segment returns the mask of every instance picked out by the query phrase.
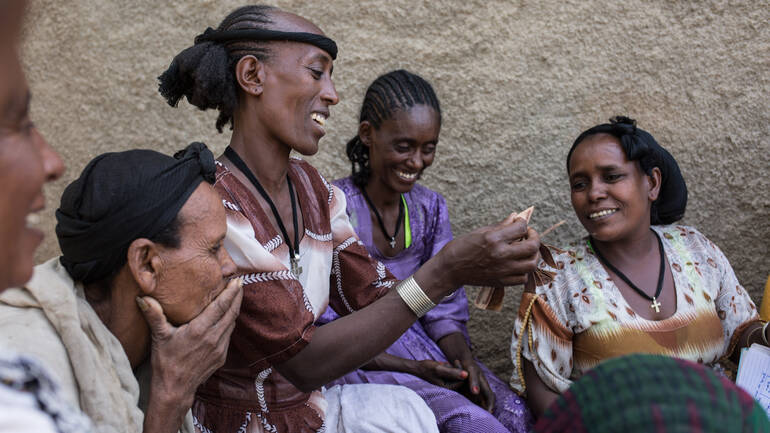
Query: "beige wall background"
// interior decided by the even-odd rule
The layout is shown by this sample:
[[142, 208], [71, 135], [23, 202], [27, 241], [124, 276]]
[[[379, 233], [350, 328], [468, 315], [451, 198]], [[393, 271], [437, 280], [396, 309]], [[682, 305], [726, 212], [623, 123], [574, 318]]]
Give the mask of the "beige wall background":
[[[343, 146], [356, 130], [358, 113], [366, 86], [381, 73], [404, 67], [425, 77], [435, 85], [445, 114], [437, 160], [424, 177], [424, 184], [446, 195], [456, 235], [498, 220], [509, 213], [536, 205], [532, 225], [541, 230], [562, 219], [569, 221], [545, 240], [557, 245], [584, 235], [570, 205], [564, 162], [570, 144], [581, 131], [618, 113], [632, 116], [678, 159], [689, 187], [690, 201], [684, 223], [697, 227], [724, 250], [738, 276], [757, 303], [770, 270], [768, 247], [770, 243], [770, 109], [770, 1], [705, 1], [630, 0], [622, 2], [589, 0], [340, 1], [328, 2], [280, 0], [275, 5], [308, 17], [339, 43], [340, 51], [333, 75], [342, 101], [333, 110], [319, 154], [311, 160], [329, 179], [345, 176], [349, 170]], [[47, 188], [48, 208], [41, 223], [49, 234], [37, 257], [40, 261], [57, 254], [53, 214], [64, 186], [75, 178], [90, 159], [103, 152], [142, 147], [170, 153], [192, 141], [205, 141], [218, 155], [228, 143], [228, 135], [215, 133], [215, 112], [201, 112], [183, 102], [174, 110], [158, 95], [156, 76], [208, 26], [215, 27], [240, 1], [197, 1], [33, 0], [28, 18], [24, 55], [33, 96], [33, 116], [39, 128], [63, 157], [68, 168], [63, 178]], [[470, 328], [479, 357], [505, 378], [510, 374], [509, 342], [520, 289], [509, 289], [504, 310], [498, 313], [473, 310]]]

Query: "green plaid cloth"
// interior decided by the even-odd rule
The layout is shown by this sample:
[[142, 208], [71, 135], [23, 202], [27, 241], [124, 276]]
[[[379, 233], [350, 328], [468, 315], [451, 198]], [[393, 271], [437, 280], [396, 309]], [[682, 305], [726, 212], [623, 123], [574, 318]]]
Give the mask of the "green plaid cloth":
[[577, 381], [549, 407], [534, 428], [537, 433], [569, 432], [574, 433], [669, 433], [754, 432], [770, 433], [770, 422], [765, 411], [750, 395], [725, 378], [720, 376], [709, 367], [683, 360], [656, 355], [643, 355], [639, 354], [609, 360], [590, 371]]

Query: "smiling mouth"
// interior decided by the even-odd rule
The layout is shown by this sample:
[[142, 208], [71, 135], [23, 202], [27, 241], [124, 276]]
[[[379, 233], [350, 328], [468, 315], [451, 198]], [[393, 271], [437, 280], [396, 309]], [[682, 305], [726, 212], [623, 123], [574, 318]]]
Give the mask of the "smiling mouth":
[[396, 170], [396, 174], [401, 178], [408, 181], [411, 181], [416, 179], [419, 173], [415, 172], [416, 173], [409, 173], [401, 171]]
[[588, 218], [592, 220], [607, 216], [613, 214], [619, 210], [618, 208], [614, 208], [612, 209], [607, 209], [595, 212], [592, 213], [588, 215]]
[[317, 112], [313, 112], [311, 115], [311, 119], [316, 122], [316, 123], [322, 127], [324, 127], [327, 119], [327, 116], [323, 114]]

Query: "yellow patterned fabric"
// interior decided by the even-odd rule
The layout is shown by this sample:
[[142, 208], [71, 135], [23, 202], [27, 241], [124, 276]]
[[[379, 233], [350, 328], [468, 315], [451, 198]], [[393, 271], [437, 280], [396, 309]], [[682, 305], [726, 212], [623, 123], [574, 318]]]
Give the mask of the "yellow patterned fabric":
[[[530, 346], [526, 337], [520, 355], [532, 362], [541, 380], [554, 391], [562, 393], [578, 378], [604, 360], [633, 353], [659, 354], [710, 364], [730, 354], [743, 328], [759, 318], [756, 307], [737, 279], [728, 261], [719, 248], [694, 228], [678, 225], [652, 226], [660, 236], [674, 280], [678, 310], [670, 317], [659, 322], [642, 318], [629, 306], [601, 264], [588, 247], [585, 239], [560, 252], [554, 252], [557, 269], [541, 263], [541, 267], [557, 273], [552, 283], [535, 288], [537, 297], [532, 306], [526, 329], [532, 333]], [[520, 393], [525, 390], [520, 377], [520, 359], [517, 355], [519, 338], [526, 310], [535, 294], [524, 293], [514, 329], [511, 350], [514, 366], [510, 385]]]

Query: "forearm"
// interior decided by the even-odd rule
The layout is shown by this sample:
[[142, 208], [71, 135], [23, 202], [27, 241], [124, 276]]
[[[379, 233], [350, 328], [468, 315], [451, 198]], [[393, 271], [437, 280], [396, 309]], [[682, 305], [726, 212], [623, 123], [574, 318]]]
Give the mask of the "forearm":
[[363, 309], [342, 317], [316, 329], [310, 343], [294, 357], [276, 367], [281, 374], [301, 390], [309, 392], [361, 366], [382, 352], [394, 342], [413, 324], [417, 317], [403, 301], [394, 288], [381, 298]]
[[382, 352], [360, 368], [364, 370], [377, 371], [390, 371], [414, 374], [416, 370], [416, 361], [409, 359], [399, 357], [383, 352]]
[[527, 403], [537, 418], [541, 416], [552, 402], [558, 398], [559, 394], [550, 389], [543, 383], [534, 367], [530, 361], [522, 357], [524, 369], [524, 376], [526, 385]]
[[[737, 363], [739, 362], [740, 358], [741, 349], [748, 347], [755, 343], [766, 345], [765, 341], [770, 341], [770, 335], [764, 335], [764, 340], [762, 335], [763, 329], [763, 323], [758, 320], [746, 326], [745, 326], [738, 337], [735, 347], [730, 355], [730, 359]], [[770, 331], [770, 329], [766, 329], [765, 331]]]
[[455, 332], [445, 336], [438, 340], [437, 344], [451, 365], [457, 360], [461, 361], [474, 359], [472, 353], [467, 343], [464, 335], [460, 332]]

